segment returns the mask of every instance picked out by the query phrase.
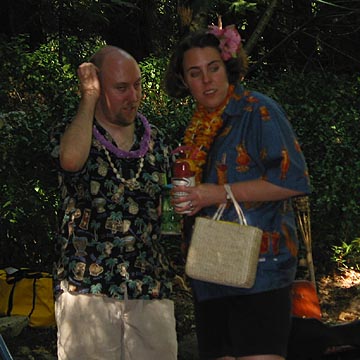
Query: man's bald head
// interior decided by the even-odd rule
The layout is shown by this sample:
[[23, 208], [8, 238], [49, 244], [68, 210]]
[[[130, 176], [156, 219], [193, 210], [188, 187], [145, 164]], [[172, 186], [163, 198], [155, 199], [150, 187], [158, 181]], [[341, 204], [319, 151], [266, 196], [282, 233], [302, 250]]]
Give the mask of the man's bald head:
[[101, 69], [105, 59], [106, 59], [112, 55], [115, 55], [123, 57], [125, 59], [131, 59], [135, 61], [136, 61], [129, 53], [122, 49], [115, 46], [108, 45], [100, 49], [90, 58], [90, 62], [94, 64], [99, 70]]

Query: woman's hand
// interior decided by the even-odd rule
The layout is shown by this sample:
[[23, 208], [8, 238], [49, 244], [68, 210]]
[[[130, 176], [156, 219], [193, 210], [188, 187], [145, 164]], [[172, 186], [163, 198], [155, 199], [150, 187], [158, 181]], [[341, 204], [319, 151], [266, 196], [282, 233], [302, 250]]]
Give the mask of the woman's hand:
[[[172, 203], [175, 207], [175, 211], [180, 214], [185, 212], [189, 215], [194, 215], [203, 208], [213, 205], [218, 205], [226, 202], [226, 191], [223, 185], [209, 184], [201, 184], [194, 187], [179, 186], [172, 188]], [[240, 202], [251, 202], [277, 201], [297, 196], [304, 195], [304, 193], [294, 190], [278, 186], [262, 179], [256, 179], [247, 181], [234, 183], [230, 184], [235, 199]], [[178, 197], [173, 194], [177, 192], [183, 192], [182, 196]], [[189, 202], [183, 207], [177, 206], [178, 204], [184, 202]]]
[[[226, 202], [226, 192], [223, 186], [214, 184], [201, 184], [194, 187], [181, 186], [177, 186], [172, 189], [172, 203], [177, 213], [185, 213], [191, 216], [199, 212], [202, 208], [207, 207], [213, 205], [217, 205]], [[179, 192], [184, 193], [179, 197], [173, 195]], [[185, 206], [179, 206], [180, 203], [185, 203]]]

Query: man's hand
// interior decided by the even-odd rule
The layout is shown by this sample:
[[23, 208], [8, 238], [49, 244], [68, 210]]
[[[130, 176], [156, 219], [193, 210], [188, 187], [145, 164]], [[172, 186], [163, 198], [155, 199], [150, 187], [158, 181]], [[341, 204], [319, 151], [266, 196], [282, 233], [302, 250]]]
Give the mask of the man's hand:
[[100, 95], [100, 83], [98, 75], [99, 70], [94, 64], [87, 62], [81, 64], [78, 68], [77, 72], [80, 83], [80, 91], [82, 96], [94, 96], [97, 100]]

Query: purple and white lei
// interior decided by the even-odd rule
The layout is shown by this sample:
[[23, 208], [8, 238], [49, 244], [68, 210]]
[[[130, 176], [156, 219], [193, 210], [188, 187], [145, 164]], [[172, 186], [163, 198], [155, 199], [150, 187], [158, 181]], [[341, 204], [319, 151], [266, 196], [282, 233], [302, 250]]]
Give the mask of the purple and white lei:
[[141, 120], [145, 130], [140, 142], [140, 146], [138, 150], [130, 151], [125, 151], [120, 149], [112, 143], [105, 138], [98, 130], [94, 124], [93, 130], [93, 134], [96, 139], [109, 151], [114, 154], [119, 158], [139, 158], [144, 156], [147, 152], [149, 148], [150, 139], [151, 135], [151, 130], [150, 125], [146, 117], [139, 113], [137, 113], [137, 117]]

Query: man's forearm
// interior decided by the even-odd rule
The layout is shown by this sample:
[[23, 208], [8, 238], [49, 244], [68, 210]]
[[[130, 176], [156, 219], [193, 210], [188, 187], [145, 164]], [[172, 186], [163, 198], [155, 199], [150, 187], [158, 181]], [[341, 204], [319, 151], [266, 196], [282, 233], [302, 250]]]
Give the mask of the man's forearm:
[[78, 171], [83, 167], [88, 157], [91, 145], [92, 137], [92, 130], [94, 114], [96, 104], [96, 100], [92, 98], [82, 98], [79, 105], [76, 115], [66, 130], [61, 139], [60, 144], [60, 165], [64, 170], [73, 172]]

